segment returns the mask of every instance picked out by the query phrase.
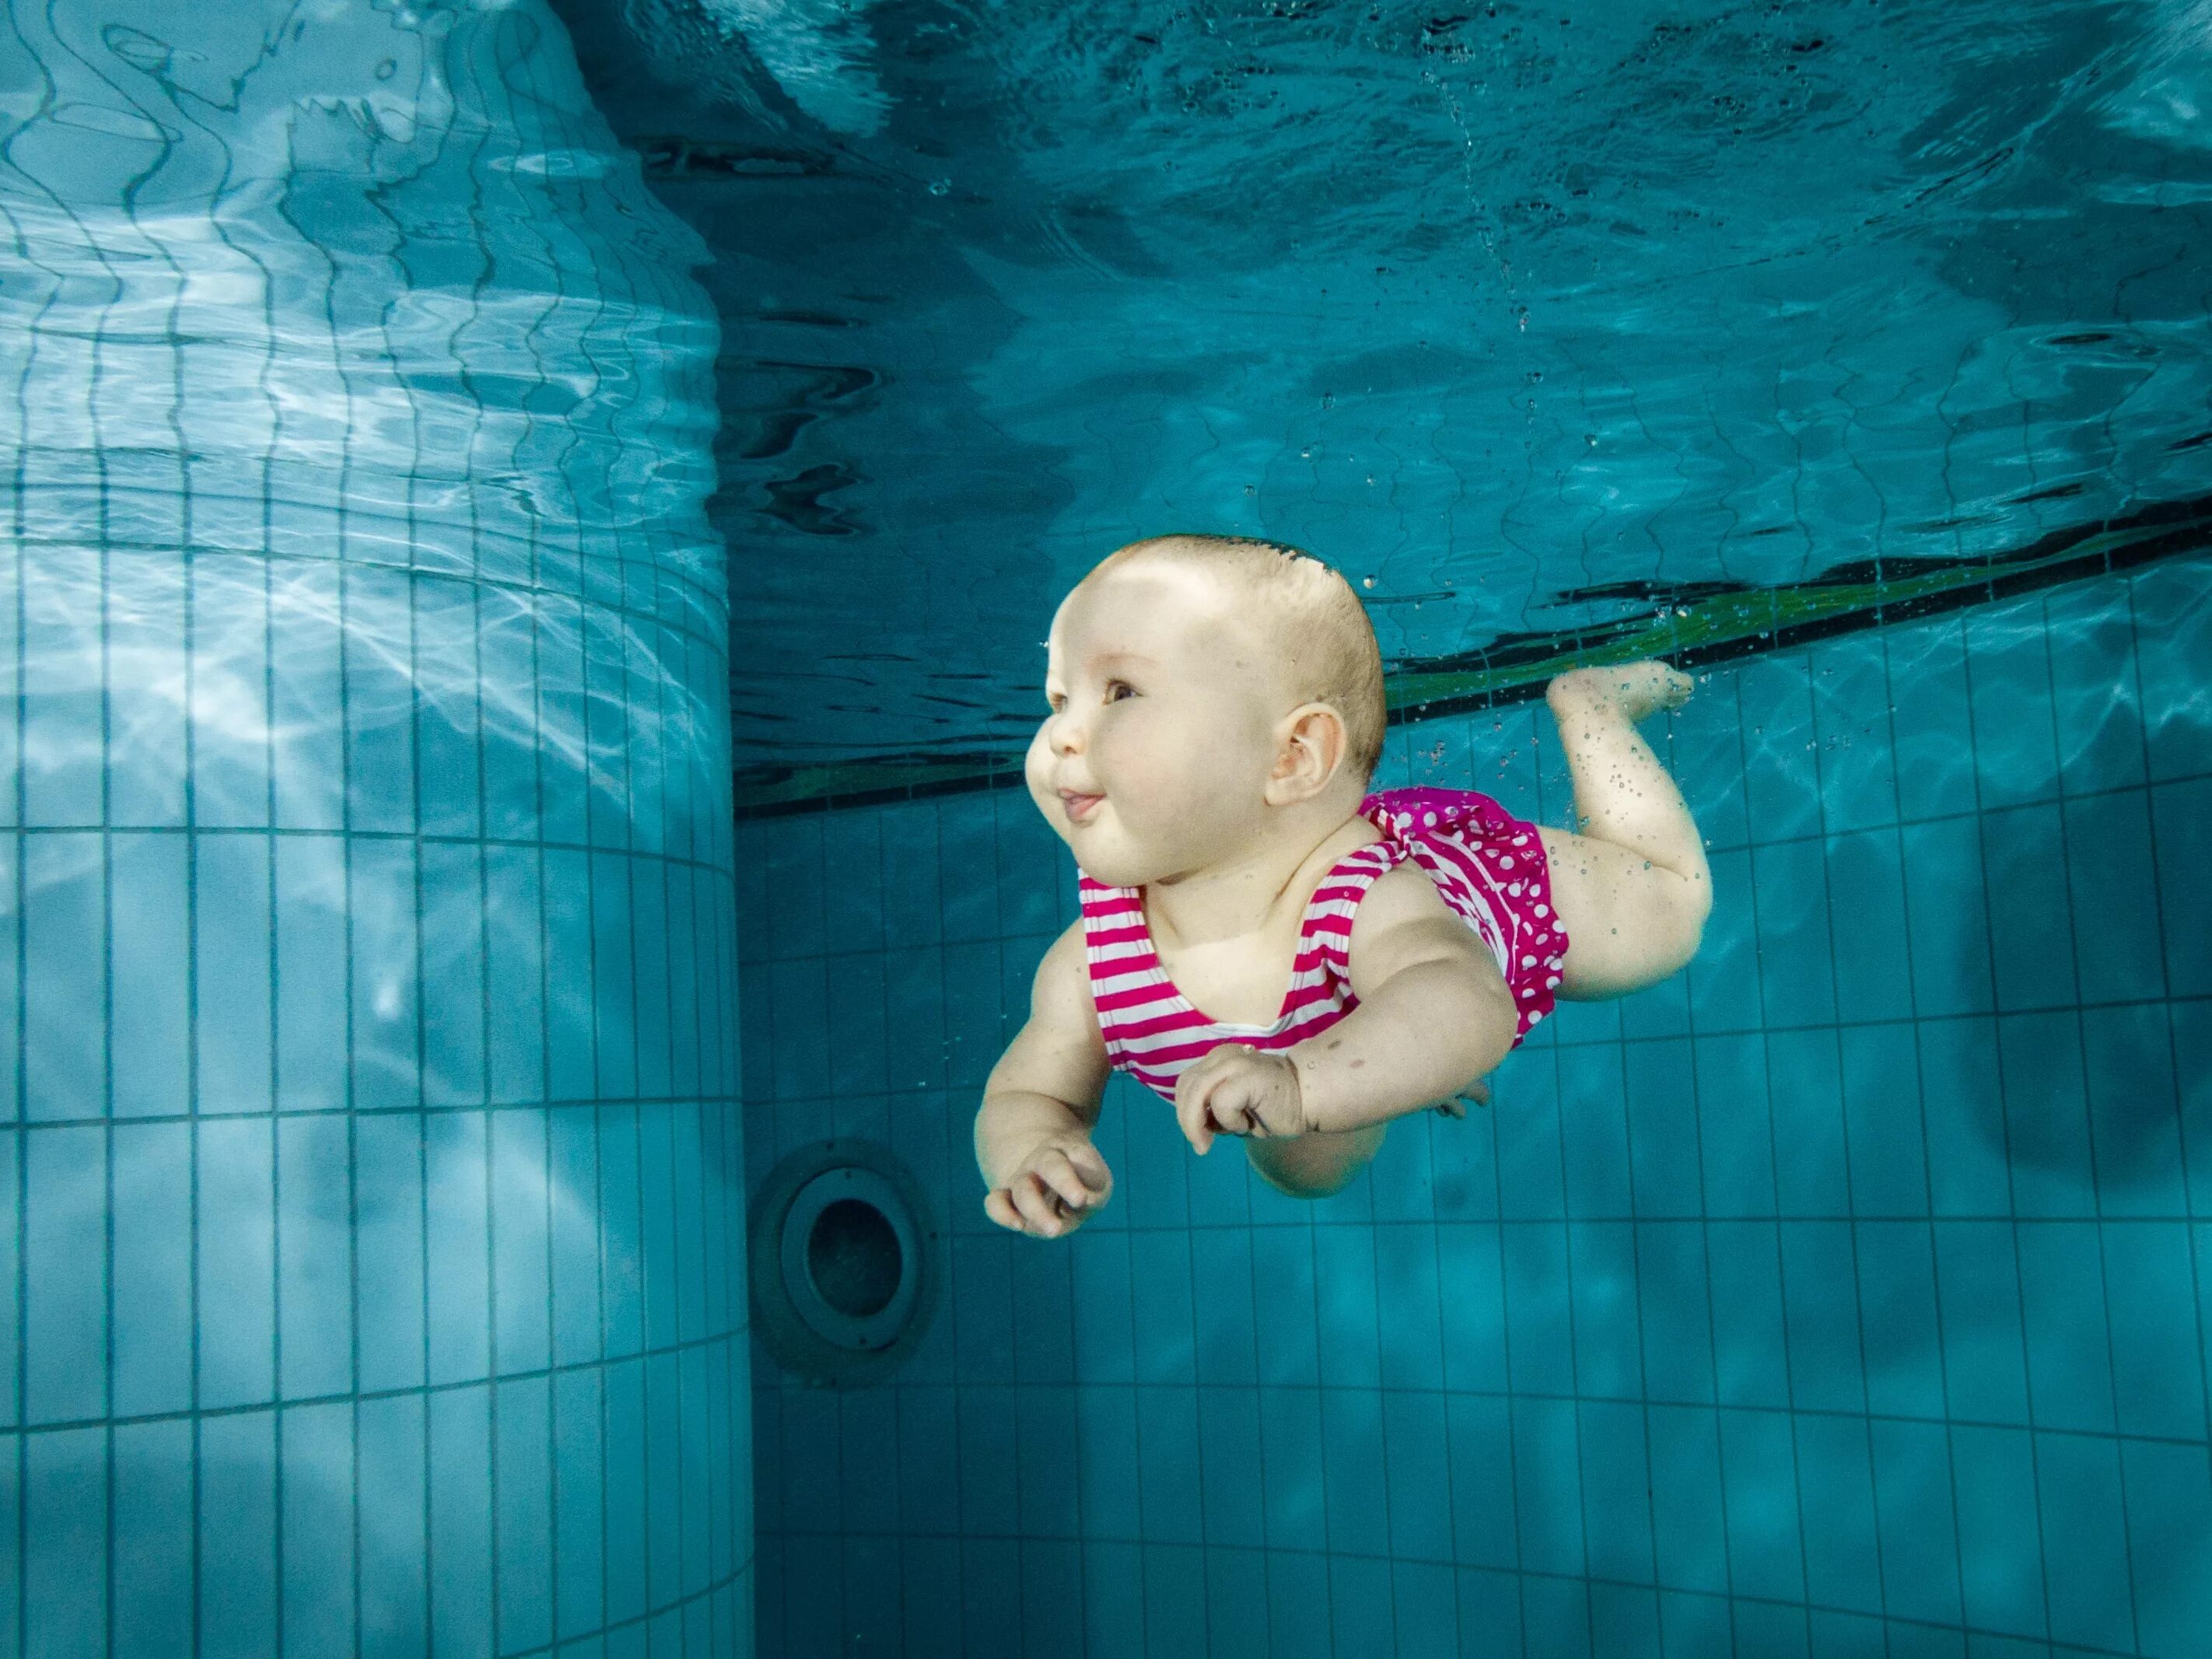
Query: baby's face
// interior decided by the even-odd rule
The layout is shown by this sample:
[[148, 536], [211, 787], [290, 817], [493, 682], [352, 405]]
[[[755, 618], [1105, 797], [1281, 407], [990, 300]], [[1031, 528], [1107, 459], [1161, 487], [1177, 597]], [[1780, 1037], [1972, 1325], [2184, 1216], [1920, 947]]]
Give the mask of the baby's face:
[[1283, 713], [1275, 665], [1261, 630], [1240, 616], [1233, 592], [1205, 571], [1159, 560], [1122, 566], [1085, 582], [1064, 601], [1050, 633], [1046, 693], [1052, 709], [1028, 750], [1026, 774], [1032, 798], [1089, 876], [1112, 885], [1135, 886], [1192, 874], [1249, 845], [1267, 826], [1264, 794], [1275, 757], [1274, 720]]

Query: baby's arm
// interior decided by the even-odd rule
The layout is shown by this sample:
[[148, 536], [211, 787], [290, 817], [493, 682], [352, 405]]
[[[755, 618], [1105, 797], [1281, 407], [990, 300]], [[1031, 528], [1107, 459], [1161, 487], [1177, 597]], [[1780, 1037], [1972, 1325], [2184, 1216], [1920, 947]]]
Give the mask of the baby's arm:
[[1496, 962], [1467, 924], [1446, 908], [1427, 874], [1407, 863], [1378, 877], [1358, 908], [1350, 948], [1351, 979], [1359, 1006], [1325, 1031], [1278, 1054], [1261, 1054], [1241, 1045], [1223, 1045], [1189, 1068], [1179, 1081], [1176, 1109], [1186, 1135], [1202, 1154], [1218, 1132], [1258, 1137], [1342, 1133], [1382, 1123], [1462, 1094], [1510, 1053], [1518, 1025], [1512, 998]]
[[1090, 992], [1083, 927], [1079, 921], [1063, 933], [1042, 958], [1033, 981], [1031, 1016], [991, 1072], [974, 1128], [975, 1155], [987, 1187], [986, 1213], [1000, 1225], [1038, 1237], [1056, 1237], [1071, 1231], [1110, 1197], [1111, 1174], [1091, 1140], [1109, 1067]]

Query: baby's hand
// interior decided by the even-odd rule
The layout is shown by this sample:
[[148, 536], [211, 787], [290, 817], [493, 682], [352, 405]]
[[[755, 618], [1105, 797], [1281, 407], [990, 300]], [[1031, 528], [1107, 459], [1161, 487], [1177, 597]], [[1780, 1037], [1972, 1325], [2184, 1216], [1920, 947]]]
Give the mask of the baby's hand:
[[1052, 1238], [1065, 1236], [1084, 1222], [1111, 1197], [1112, 1178], [1103, 1158], [1086, 1137], [1070, 1135], [1048, 1139], [1027, 1153], [1009, 1176], [1007, 1186], [986, 1194], [986, 1214], [998, 1224], [1034, 1237]]
[[1297, 1067], [1285, 1054], [1261, 1052], [1244, 1044], [1219, 1044], [1182, 1073], [1177, 1082], [1176, 1109], [1180, 1126], [1196, 1152], [1203, 1156], [1218, 1133], [1261, 1137], [1294, 1137], [1304, 1133], [1302, 1091]]

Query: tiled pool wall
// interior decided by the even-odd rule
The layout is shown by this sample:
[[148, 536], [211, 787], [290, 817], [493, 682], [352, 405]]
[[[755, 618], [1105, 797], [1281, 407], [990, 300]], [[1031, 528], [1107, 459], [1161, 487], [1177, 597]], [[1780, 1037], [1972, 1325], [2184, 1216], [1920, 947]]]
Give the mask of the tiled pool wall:
[[[951, 1288], [926, 1345], [890, 1384], [842, 1393], [803, 1388], [754, 1351], [760, 1653], [984, 1656], [1657, 1655], [1972, 1659], [2212, 1651], [2212, 1486], [2206, 1384], [2212, 1273], [2212, 566], [2196, 562], [1770, 656], [1705, 677], [1689, 708], [1653, 730], [1711, 840], [1718, 903], [1701, 955], [1686, 975], [1621, 1003], [1566, 1007], [1497, 1074], [1495, 1104], [1464, 1121], [1402, 1121], [1367, 1177], [1317, 1205], [1275, 1195], [1230, 1148], [1192, 1158], [1164, 1106], [1116, 1079], [1098, 1136], [1119, 1182], [1112, 1206], [1071, 1242], [1018, 1240], [985, 1220], [969, 1138], [981, 1082], [1020, 1018], [1034, 963], [1073, 913], [1073, 868], [1022, 793], [1007, 792], [739, 824], [745, 1150], [754, 1185], [783, 1152], [834, 1133], [879, 1139], [910, 1164], [939, 1208]], [[1562, 823], [1569, 798], [1548, 715], [1524, 708], [1397, 731], [1377, 781], [1480, 787], [1522, 813]]]

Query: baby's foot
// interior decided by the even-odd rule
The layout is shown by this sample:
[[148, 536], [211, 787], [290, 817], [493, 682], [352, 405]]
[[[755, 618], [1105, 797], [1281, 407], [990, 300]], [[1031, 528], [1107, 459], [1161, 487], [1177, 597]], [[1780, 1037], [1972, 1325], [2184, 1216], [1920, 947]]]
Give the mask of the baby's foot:
[[1612, 707], [1633, 724], [1661, 708], [1677, 708], [1687, 701], [1694, 686], [1690, 678], [1657, 659], [1574, 670], [1553, 678], [1547, 690], [1547, 700], [1556, 715], [1567, 710]]

